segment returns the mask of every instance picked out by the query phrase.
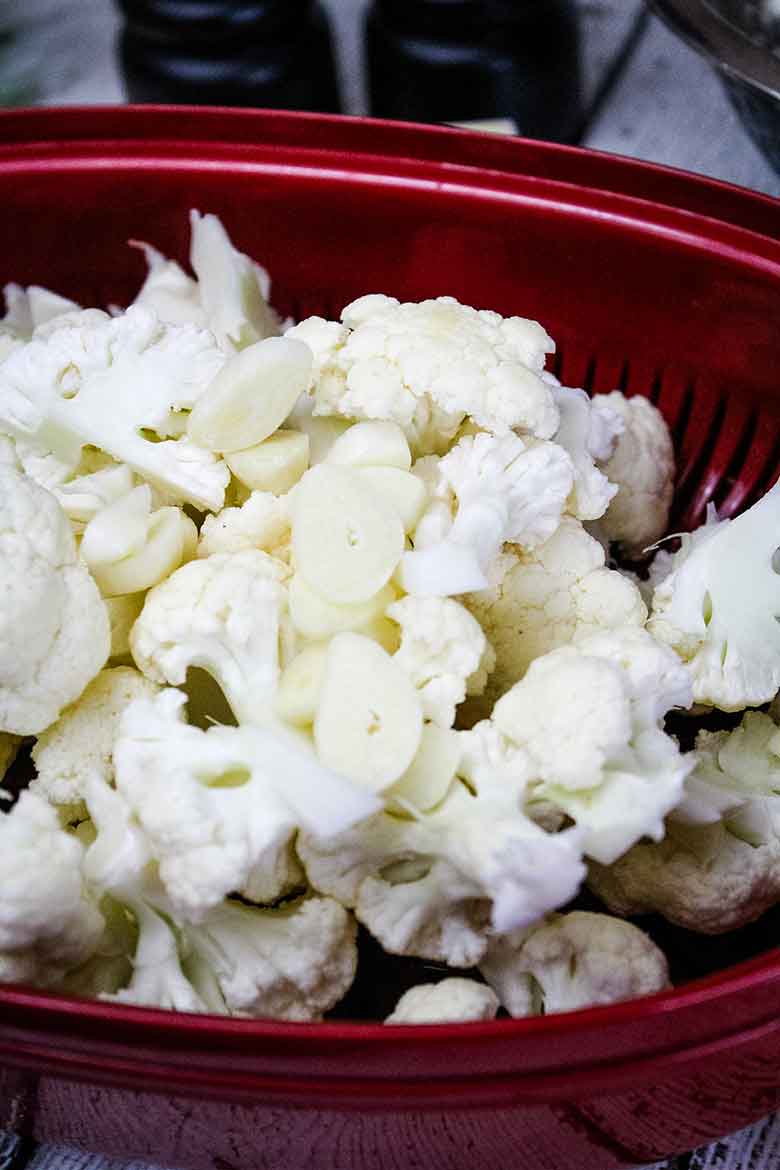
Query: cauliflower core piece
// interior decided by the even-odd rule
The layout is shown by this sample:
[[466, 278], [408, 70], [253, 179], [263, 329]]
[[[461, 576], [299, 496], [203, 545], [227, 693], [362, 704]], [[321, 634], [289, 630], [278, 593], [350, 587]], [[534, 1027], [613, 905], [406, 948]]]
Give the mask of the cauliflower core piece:
[[53, 496], [7, 464], [0, 464], [0, 594], [4, 598], [0, 613], [0, 730], [22, 735], [37, 734], [54, 722], [63, 708], [77, 698], [107, 660], [110, 647], [109, 618], [96, 586], [85, 567], [78, 561], [69, 523]]
[[549, 387], [540, 376], [547, 355], [555, 346], [542, 327], [535, 322], [515, 317], [503, 319], [499, 314], [462, 305], [449, 296], [405, 305], [390, 297], [377, 294], [362, 297], [343, 309], [341, 325], [315, 317], [307, 319], [285, 335], [308, 343], [315, 356], [314, 398], [316, 414], [397, 422], [418, 454], [446, 450], [467, 414], [483, 429], [502, 435], [517, 427], [541, 438], [551, 438], [558, 426], [558, 413]]
[[478, 1021], [492, 1019], [496, 1016], [499, 1006], [498, 998], [490, 987], [471, 979], [452, 977], [435, 984], [423, 984], [410, 988], [399, 1000], [392, 1014], [386, 1018], [385, 1024], [427, 1024]]

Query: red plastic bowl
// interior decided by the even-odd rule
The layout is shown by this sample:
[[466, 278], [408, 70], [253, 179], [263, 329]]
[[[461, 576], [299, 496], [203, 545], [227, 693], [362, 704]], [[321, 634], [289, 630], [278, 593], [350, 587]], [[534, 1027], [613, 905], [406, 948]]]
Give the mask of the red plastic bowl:
[[[361, 292], [384, 291], [409, 300], [450, 293], [471, 304], [540, 318], [559, 342], [558, 371], [568, 384], [646, 394], [658, 403], [674, 429], [681, 464], [676, 524], [696, 524], [710, 498], [729, 514], [767, 487], [780, 470], [780, 203], [699, 178], [578, 150], [436, 129], [278, 113], [130, 108], [0, 113], [0, 217], [2, 280], [44, 283], [93, 305], [126, 299], [140, 284], [142, 262], [124, 243], [139, 236], [184, 259], [190, 206], [222, 215], [238, 245], [264, 261], [274, 275], [276, 304], [285, 314], [331, 314]], [[780, 1106], [780, 954], [774, 953], [645, 1000], [543, 1019], [409, 1029], [337, 1022], [304, 1025], [194, 1017], [75, 1000], [21, 989], [0, 988], [0, 1127], [118, 1155], [219, 1170], [248, 1166], [278, 1170], [561, 1170], [600, 1170], [654, 1161], [740, 1127]]]

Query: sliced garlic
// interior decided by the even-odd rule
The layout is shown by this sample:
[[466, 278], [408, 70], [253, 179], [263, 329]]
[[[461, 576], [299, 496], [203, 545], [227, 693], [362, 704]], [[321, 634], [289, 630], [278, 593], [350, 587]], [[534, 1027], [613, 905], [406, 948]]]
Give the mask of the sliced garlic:
[[310, 639], [325, 639], [343, 631], [360, 631], [375, 619], [384, 614], [388, 606], [396, 600], [397, 594], [390, 586], [386, 586], [376, 594], [365, 601], [354, 605], [336, 605], [328, 601], [311, 588], [300, 573], [295, 573], [289, 583], [289, 612], [292, 623], [301, 635]]
[[324, 677], [327, 654], [327, 645], [315, 644], [303, 649], [284, 670], [279, 681], [275, 702], [275, 708], [278, 715], [287, 721], [296, 725], [305, 726], [313, 723], [317, 709]]
[[195, 405], [189, 418], [188, 433], [194, 444], [218, 452], [235, 452], [255, 446], [278, 429], [310, 382], [313, 358], [308, 346], [292, 339], [271, 337], [251, 345], [228, 360]]
[[89, 566], [103, 597], [114, 597], [146, 590], [165, 579], [184, 562], [187, 550], [194, 550], [197, 543], [197, 531], [193, 522], [175, 506], [158, 509], [149, 519], [147, 538], [141, 548], [130, 555], [110, 563]]
[[454, 778], [462, 754], [459, 732], [427, 722], [423, 728], [420, 746], [409, 768], [387, 794], [391, 806], [396, 805], [404, 812], [410, 805], [418, 811], [427, 811], [439, 803], [445, 796]]
[[308, 468], [310, 444], [308, 436], [301, 432], [280, 429], [260, 443], [245, 450], [233, 452], [227, 455], [225, 460], [232, 473], [246, 486], [252, 490], [271, 492], [278, 495], [286, 493], [295, 485]]
[[130, 655], [129, 637], [130, 632], [143, 607], [145, 596], [144, 592], [105, 598], [105, 603], [109, 617], [111, 636], [110, 659], [116, 659]]
[[327, 462], [355, 467], [389, 467], [407, 471], [411, 466], [411, 454], [408, 442], [401, 428], [395, 423], [387, 421], [362, 421], [351, 426], [334, 442], [327, 455]]
[[427, 493], [425, 485], [421, 479], [410, 472], [394, 467], [368, 467], [359, 470], [360, 477], [393, 506], [399, 517], [406, 533], [412, 533], [423, 513], [427, 502]]
[[422, 732], [422, 711], [418, 694], [408, 677], [378, 644], [359, 634], [343, 633], [335, 636], [329, 644], [319, 703], [314, 724], [314, 738], [319, 758], [326, 766], [377, 793], [388, 788], [407, 770], [419, 748]]
[[323, 464], [309, 470], [296, 487], [292, 507], [292, 547], [297, 568], [311, 588], [327, 600], [339, 605], [349, 605], [366, 601], [380, 591], [394, 572], [404, 548], [403, 527], [395, 509], [361, 479], [357, 473], [341, 467]]
[[80, 545], [80, 555], [91, 570], [129, 556], [142, 549], [147, 539], [152, 503], [152, 489], [144, 483], [99, 510], [88, 523], [83, 533]]

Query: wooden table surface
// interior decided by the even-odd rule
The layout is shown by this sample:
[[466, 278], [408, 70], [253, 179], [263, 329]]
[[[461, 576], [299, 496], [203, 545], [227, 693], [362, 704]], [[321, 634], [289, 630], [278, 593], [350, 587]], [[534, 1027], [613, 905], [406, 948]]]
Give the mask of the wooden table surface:
[[[696, 171], [780, 197], [780, 180], [746, 136], [710, 67], [672, 36], [658, 20], [643, 11], [641, 0], [579, 0], [583, 18], [585, 91], [594, 110], [582, 144], [598, 149], [637, 157]], [[71, 9], [62, 43], [62, 83], [51, 90], [46, 99], [55, 104], [122, 102], [124, 95], [112, 52], [119, 20], [110, 0], [60, 0]], [[780, 1114], [704, 1148], [646, 1170], [778, 1170], [780, 1166]], [[0, 1170], [150, 1170], [143, 1162], [118, 1162], [96, 1155], [46, 1145], [21, 1147], [15, 1138], [0, 1136]], [[335, 24], [348, 112], [366, 113], [360, 45], [359, 15], [367, 0], [326, 0]], [[618, 70], [612, 68], [629, 39], [632, 48]]]

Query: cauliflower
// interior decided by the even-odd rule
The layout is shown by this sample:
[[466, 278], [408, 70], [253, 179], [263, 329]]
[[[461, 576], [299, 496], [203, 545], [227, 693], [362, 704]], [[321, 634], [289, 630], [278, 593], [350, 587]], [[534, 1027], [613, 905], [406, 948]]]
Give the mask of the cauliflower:
[[441, 802], [428, 812], [405, 817], [385, 811], [339, 835], [302, 833], [297, 846], [312, 886], [355, 910], [356, 916], [390, 953], [413, 955], [463, 968], [476, 964], [485, 952], [490, 934], [524, 926], [573, 897], [584, 875], [578, 830], [547, 833], [523, 813], [528, 778], [527, 758], [507, 747], [500, 768], [495, 766], [496, 739], [479, 729], [462, 734], [463, 758], [458, 771], [468, 782], [457, 781]]
[[222, 505], [230, 471], [213, 454], [182, 437], [182, 413], [191, 409], [226, 361], [209, 332], [190, 325], [163, 325], [150, 310], [133, 306], [116, 319], [92, 309], [75, 316], [12, 352], [0, 368], [0, 427], [14, 437], [38, 443], [75, 469], [85, 444], [93, 444], [180, 500], [217, 511]]
[[491, 588], [464, 596], [463, 603], [478, 620], [496, 653], [496, 664], [487, 684], [486, 700], [494, 700], [521, 679], [534, 659], [570, 642], [576, 644], [600, 630], [628, 626], [643, 627], [648, 613], [636, 585], [618, 572], [605, 568], [604, 550], [574, 518], [564, 517], [555, 533], [533, 552], [515, 548], [504, 556], [500, 564], [501, 580]]
[[270, 284], [268, 273], [233, 246], [219, 218], [211, 214], [201, 215], [194, 210], [190, 212], [191, 236], [190, 262], [198, 280], [198, 294], [207, 324], [223, 348], [228, 352], [241, 349], [260, 340], [277, 335], [279, 331], [279, 318], [268, 303]]
[[103, 927], [101, 916], [84, 883], [82, 873], [83, 847], [75, 837], [62, 829], [55, 809], [33, 792], [23, 792], [10, 812], [0, 814], [0, 982], [28, 980], [45, 985], [52, 983], [68, 968], [83, 962], [93, 951], [101, 935]]
[[489, 573], [505, 542], [511, 541], [533, 549], [551, 537], [559, 525], [573, 482], [572, 464], [564, 449], [552, 443], [528, 444], [514, 434], [500, 438], [486, 434], [464, 437], [438, 462], [437, 475], [453, 494], [458, 506], [450, 527], [440, 533], [442, 488], [436, 488], [434, 505], [435, 523], [424, 513], [414, 535], [414, 549], [403, 555], [400, 580], [407, 592], [418, 595], [440, 596], [486, 589]]
[[95, 777], [88, 787], [88, 807], [94, 821], [94, 840], [87, 853], [84, 868], [92, 887], [101, 895], [108, 925], [97, 955], [83, 970], [69, 973], [69, 985], [76, 990], [92, 984], [119, 1001], [182, 1010], [296, 1020], [317, 1019], [343, 996], [353, 981], [357, 959], [354, 920], [342, 907], [328, 899], [307, 896], [274, 908], [251, 907], [231, 900], [220, 901], [199, 915], [197, 924], [181, 918], [157, 876], [152, 842], [135, 819], [122, 794]]
[[480, 971], [497, 995], [502, 1006], [514, 1017], [570, 1011], [651, 994], [669, 986], [668, 965], [662, 952], [644, 932], [634, 926], [603, 914], [575, 911], [567, 914], [551, 914], [541, 924], [493, 939], [480, 965]]
[[608, 479], [618, 490], [601, 521], [601, 527], [606, 537], [619, 545], [622, 552], [629, 557], [637, 557], [667, 533], [675, 473], [674, 448], [668, 428], [660, 412], [647, 398], [638, 395], [627, 399], [619, 390], [600, 397], [596, 401], [618, 416], [624, 425], [610, 457], [600, 459], [599, 466]]
[[197, 551], [197, 557], [209, 557], [216, 553], [231, 553], [250, 548], [259, 549], [281, 560], [289, 561], [291, 532], [289, 510], [285, 498], [268, 492], [254, 491], [240, 507], [227, 507], [214, 516], [207, 516], [202, 526]]
[[690, 681], [686, 670], [673, 653], [657, 643], [643, 630], [629, 628], [591, 636], [576, 646], [563, 647], [533, 661], [525, 677], [497, 702], [492, 718], [498, 730], [530, 756], [530, 771], [536, 779], [535, 793], [563, 809], [585, 833], [585, 854], [608, 865], [644, 835], [660, 841], [664, 833], [664, 817], [682, 799], [684, 779], [695, 764], [659, 726], [668, 709], [690, 705]]
[[279, 332], [278, 317], [268, 303], [270, 280], [266, 271], [234, 248], [223, 225], [216, 215], [202, 215], [193, 209], [190, 213], [191, 240], [190, 262], [198, 280], [187, 275], [177, 262], [168, 259], [148, 244], [131, 240], [131, 245], [143, 251], [148, 270], [144, 283], [133, 304], [153, 311], [164, 321], [176, 324], [192, 324], [210, 329], [225, 352], [229, 353]]
[[412, 987], [402, 995], [391, 1015], [386, 1018], [385, 1024], [430, 1024], [489, 1020], [495, 1018], [500, 1004], [491, 988], [472, 979], [451, 977], [434, 984], [423, 984]]
[[379, 805], [375, 798], [319, 764], [307, 740], [281, 728], [270, 730], [254, 727], [212, 727], [206, 732], [186, 724], [182, 715], [186, 696], [171, 688], [151, 700], [138, 700], [125, 711], [114, 747], [115, 785], [144, 832], [151, 855], [158, 861], [160, 877], [177, 915], [196, 921], [230, 892], [238, 891], [253, 901], [268, 902], [298, 886], [302, 875], [292, 850], [293, 836], [301, 825], [311, 831], [338, 832], [371, 815]]
[[241, 552], [215, 555], [188, 563], [150, 591], [130, 635], [131, 653], [140, 670], [155, 682], [184, 685], [189, 667], [201, 667], [213, 676], [219, 684], [238, 722], [269, 722], [283, 654], [280, 646], [287, 634], [285, 581], [289, 575], [288, 567], [259, 550], [247, 549]]
[[34, 285], [24, 288], [14, 283], [4, 285], [3, 292], [6, 303], [7, 312], [0, 322], [0, 337], [12, 339], [28, 340], [39, 327], [65, 314], [80, 310], [77, 303], [41, 286]]
[[693, 680], [694, 701], [731, 712], [770, 701], [780, 688], [780, 576], [775, 565], [780, 515], [780, 481], [759, 501], [736, 519], [707, 523], [690, 536], [683, 536], [681, 547], [672, 560], [671, 569], [655, 590], [648, 628], [657, 639], [673, 647], [689, 666]]
[[685, 799], [668, 819], [666, 838], [656, 844], [641, 842], [609, 868], [593, 865], [590, 874], [590, 886], [612, 911], [623, 915], [655, 911], [682, 927], [706, 934], [718, 934], [751, 923], [780, 898], [780, 731], [770, 715], [748, 711], [733, 732], [700, 733], [696, 741], [696, 767], [687, 780]]
[[552, 391], [560, 416], [560, 424], [555, 436], [555, 443], [563, 447], [569, 455], [574, 469], [574, 484], [568, 506], [572, 515], [581, 520], [594, 520], [603, 516], [619, 489], [612, 483], [594, 461], [608, 459], [614, 449], [617, 438], [623, 432], [624, 424], [618, 413], [604, 408], [599, 399], [591, 400], [584, 391], [555, 385]]
[[202, 327], [207, 326], [206, 315], [200, 300], [198, 283], [184, 271], [176, 261], [168, 259], [155, 248], [141, 241], [130, 240], [130, 246], [142, 251], [147, 267], [147, 275], [132, 304], [152, 311], [163, 321], [175, 324], [192, 324]]
[[88, 686], [77, 703], [67, 708], [56, 722], [39, 737], [31, 753], [38, 773], [33, 789], [57, 805], [77, 804], [85, 798], [87, 785], [91, 777], [98, 776], [105, 782], [114, 783], [113, 750], [122, 714], [132, 702], [139, 698], [151, 699], [160, 688], [137, 671], [126, 667], [102, 670]]
[[77, 560], [75, 546], [67, 520], [53, 496], [7, 464], [0, 464], [0, 593], [4, 599], [0, 613], [0, 730], [22, 735], [37, 734], [53, 723], [63, 708], [77, 698], [107, 660], [110, 645], [109, 620], [99, 593], [86, 568]]
[[401, 626], [401, 645], [393, 658], [408, 675], [418, 690], [422, 701], [424, 717], [442, 727], [450, 727], [454, 721], [457, 707], [468, 694], [483, 691], [494, 662], [494, 655], [477, 621], [457, 602], [448, 598], [425, 598], [405, 597], [387, 607], [387, 615]]
[[153, 905], [139, 897], [126, 901], [138, 924], [138, 940], [132, 958], [132, 976], [126, 986], [106, 997], [120, 1002], [178, 1010], [297, 1021], [316, 1021], [342, 998], [353, 982], [357, 964], [354, 919], [341, 907], [330, 899], [311, 897], [274, 909], [262, 909], [227, 900], [214, 907], [198, 925], [173, 923], [161, 898]]
[[401, 305], [396, 299], [376, 294], [363, 297], [347, 306], [342, 313], [342, 325], [312, 317], [285, 334], [306, 342], [315, 354], [316, 374], [313, 389], [316, 414], [392, 421], [401, 426], [417, 454], [446, 451], [464, 417], [469, 416], [483, 429], [503, 436], [516, 427], [542, 438], [550, 438], [558, 427], [558, 415], [550, 389], [540, 377], [546, 354], [554, 350], [553, 342], [538, 323], [515, 317], [504, 319], [498, 313], [474, 310], [449, 297]]

